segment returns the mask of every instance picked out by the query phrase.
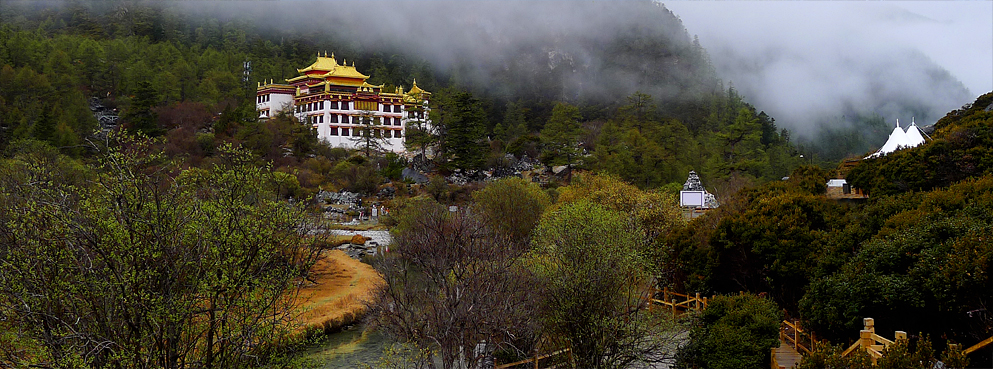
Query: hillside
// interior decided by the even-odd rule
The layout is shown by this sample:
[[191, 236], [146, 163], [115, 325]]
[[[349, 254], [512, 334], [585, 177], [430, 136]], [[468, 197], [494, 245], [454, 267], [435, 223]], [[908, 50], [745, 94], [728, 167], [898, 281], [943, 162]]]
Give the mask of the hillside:
[[[525, 156], [552, 165], [572, 164], [578, 167], [615, 173], [645, 188], [680, 182], [691, 168], [717, 183], [736, 175], [760, 181], [783, 177], [799, 160], [787, 134], [776, 126], [774, 118], [755, 109], [731, 87], [722, 87], [705, 52], [669, 10], [654, 2], [586, 3], [567, 9], [544, 4], [531, 6], [525, 14], [497, 12], [490, 28], [470, 22], [462, 25], [460, 38], [427, 23], [406, 24], [412, 30], [410, 36], [392, 27], [350, 27], [349, 9], [334, 13], [342, 22], [301, 27], [298, 8], [222, 2], [195, 7], [181, 3], [80, 2], [81, 3], [3, 2], [0, 23], [0, 151], [23, 139], [41, 140], [75, 158], [90, 155], [92, 131], [113, 128], [96, 120], [89, 107], [104, 105], [128, 130], [166, 139], [162, 144], [172, 156], [183, 157], [193, 167], [208, 162], [222, 143], [241, 145], [288, 172], [295, 172], [305, 195], [324, 188], [374, 192], [367, 179], [333, 180], [332, 170], [346, 154], [331, 154], [291, 120], [261, 124], [254, 120], [252, 96], [256, 82], [291, 77], [319, 52], [331, 51], [371, 76], [370, 83], [409, 87], [416, 78], [420, 87], [434, 92], [440, 105], [447, 96], [464, 92], [475, 114], [467, 137], [455, 145], [470, 148], [471, 166], [449, 164], [446, 154], [436, 160], [437, 170], [445, 174], [457, 169], [506, 169]], [[560, 154], [549, 149], [552, 130], [542, 133], [559, 102], [577, 108], [568, 121], [580, 127], [561, 139], [581, 154], [564, 164]], [[545, 24], [533, 33], [522, 34], [508, 24], [531, 18]], [[464, 14], [466, 22], [489, 8], [455, 7], [446, 11]], [[409, 11], [427, 15], [442, 5], [428, 2]], [[388, 167], [382, 159], [364, 161]]]
[[855, 186], [877, 195], [888, 195], [911, 191], [925, 191], [948, 186], [956, 182], [989, 174], [993, 168], [993, 102], [993, 93], [986, 93], [962, 108], [950, 112], [935, 124], [936, 129], [931, 140], [921, 147], [914, 150], [902, 150], [880, 158], [863, 161], [849, 173], [849, 181]]
[[[920, 147], [902, 150], [880, 158], [864, 160], [847, 175], [854, 186], [870, 190], [870, 198], [864, 202], [838, 202], [825, 197], [824, 184], [830, 174], [818, 168], [804, 167], [794, 172], [788, 181], [774, 182], [743, 191], [716, 210], [673, 233], [665, 242], [673, 247], [665, 264], [674, 269], [671, 282], [684, 290], [706, 293], [734, 293], [740, 290], [767, 294], [786, 309], [788, 317], [800, 320], [820, 337], [844, 344], [855, 337], [865, 317], [875, 318], [877, 331], [920, 332], [935, 341], [936, 350], [946, 341], [972, 345], [993, 335], [993, 320], [986, 309], [992, 298], [993, 249], [988, 241], [993, 234], [993, 175], [990, 171], [993, 92], [941, 119], [932, 140]], [[989, 362], [988, 350], [975, 353], [972, 362]]]

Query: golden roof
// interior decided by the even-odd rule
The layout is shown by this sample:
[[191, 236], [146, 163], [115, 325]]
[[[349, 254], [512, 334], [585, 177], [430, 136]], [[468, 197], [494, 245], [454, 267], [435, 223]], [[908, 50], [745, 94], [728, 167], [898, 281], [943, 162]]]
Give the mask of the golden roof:
[[400, 88], [400, 92], [404, 94], [404, 102], [421, 102], [425, 99], [424, 95], [430, 95], [430, 93], [420, 88], [416, 85], [416, 80], [414, 80], [413, 85], [410, 90], [405, 93], [403, 93], [402, 87]]
[[354, 65], [349, 66], [345, 65], [339, 65], [334, 68], [321, 77], [332, 77], [355, 78], [359, 78], [364, 80], [370, 77], [362, 74], [358, 72]]
[[322, 71], [326, 72], [334, 70], [338, 65], [334, 57], [334, 54], [332, 53], [331, 57], [327, 57], [326, 51], [324, 57], [320, 56], [318, 52], [317, 59], [314, 63], [307, 67], [302, 69], [297, 69], [299, 73], [304, 73], [310, 71]]
[[411, 87], [410, 91], [407, 92], [407, 94], [418, 94], [424, 93], [428, 92], [419, 88], [416, 83], [416, 78], [413, 82], [413, 86]]
[[363, 82], [359, 87], [359, 91], [362, 92], [374, 92], [375, 87], [376, 88], [381, 89], [384, 85], [383, 84], [376, 86], [378, 85], [372, 85], [367, 82]]

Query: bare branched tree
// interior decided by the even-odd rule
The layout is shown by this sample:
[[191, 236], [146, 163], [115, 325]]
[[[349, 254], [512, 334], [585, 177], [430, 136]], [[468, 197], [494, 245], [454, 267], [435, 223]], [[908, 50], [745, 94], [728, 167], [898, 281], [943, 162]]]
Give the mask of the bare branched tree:
[[379, 267], [387, 282], [379, 293], [379, 302], [375, 307], [378, 327], [401, 341], [436, 351], [442, 368], [477, 368], [492, 360], [492, 353], [499, 349], [527, 353], [535, 343], [538, 331], [533, 309], [533, 296], [539, 292], [520, 258], [525, 249], [495, 232], [476, 216], [465, 211], [451, 212], [436, 203], [426, 201], [412, 206], [401, 215], [395, 238], [396, 252]]

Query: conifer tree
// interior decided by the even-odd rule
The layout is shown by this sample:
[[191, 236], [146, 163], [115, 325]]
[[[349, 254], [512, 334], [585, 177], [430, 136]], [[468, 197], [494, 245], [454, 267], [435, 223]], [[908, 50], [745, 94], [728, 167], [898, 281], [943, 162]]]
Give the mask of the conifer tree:
[[130, 123], [130, 129], [133, 134], [139, 132], [150, 137], [161, 135], [162, 131], [157, 125], [157, 114], [153, 109], [156, 107], [158, 98], [157, 93], [149, 81], [142, 79], [138, 84], [126, 116]]

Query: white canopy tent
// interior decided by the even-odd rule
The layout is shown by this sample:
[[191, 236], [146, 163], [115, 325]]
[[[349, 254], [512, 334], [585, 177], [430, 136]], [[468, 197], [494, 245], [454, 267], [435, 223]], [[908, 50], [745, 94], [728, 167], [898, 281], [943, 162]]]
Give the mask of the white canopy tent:
[[911, 125], [905, 132], [899, 125], [899, 120], [897, 120], [896, 126], [883, 146], [875, 153], [865, 158], [873, 158], [889, 154], [900, 149], [919, 146], [925, 142], [924, 136], [913, 121]]
[[906, 135], [909, 147], [915, 147], [924, 144], [925, 140], [921, 132], [914, 122], [912, 122], [911, 126], [907, 128]]

